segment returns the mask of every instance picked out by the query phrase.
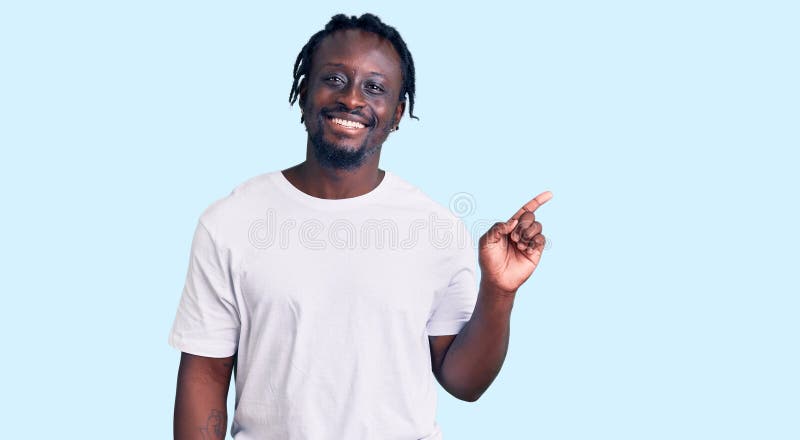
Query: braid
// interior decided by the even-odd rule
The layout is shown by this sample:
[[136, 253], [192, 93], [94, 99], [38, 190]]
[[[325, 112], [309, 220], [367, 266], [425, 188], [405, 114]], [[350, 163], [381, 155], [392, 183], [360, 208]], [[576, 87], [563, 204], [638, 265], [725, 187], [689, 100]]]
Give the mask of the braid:
[[296, 58], [293, 71], [293, 81], [289, 98], [290, 104], [294, 104], [299, 96], [299, 86], [301, 79], [309, 74], [313, 55], [316, 48], [321, 40], [336, 31], [350, 29], [359, 29], [377, 34], [390, 42], [400, 57], [402, 77], [402, 85], [399, 100], [409, 102], [409, 118], [420, 119], [413, 114], [415, 99], [415, 70], [412, 56], [404, 41], [396, 29], [382, 22], [379, 17], [369, 13], [365, 13], [360, 17], [353, 16], [349, 17], [343, 14], [334, 15], [323, 29], [314, 34], [303, 47]]

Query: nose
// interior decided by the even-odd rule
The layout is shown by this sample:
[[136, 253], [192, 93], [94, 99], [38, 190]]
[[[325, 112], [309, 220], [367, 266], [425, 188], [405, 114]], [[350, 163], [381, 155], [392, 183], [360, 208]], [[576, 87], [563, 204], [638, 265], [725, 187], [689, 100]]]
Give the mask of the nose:
[[353, 82], [351, 82], [341, 89], [339, 94], [337, 97], [337, 102], [349, 110], [361, 108], [365, 105], [364, 98], [359, 87]]

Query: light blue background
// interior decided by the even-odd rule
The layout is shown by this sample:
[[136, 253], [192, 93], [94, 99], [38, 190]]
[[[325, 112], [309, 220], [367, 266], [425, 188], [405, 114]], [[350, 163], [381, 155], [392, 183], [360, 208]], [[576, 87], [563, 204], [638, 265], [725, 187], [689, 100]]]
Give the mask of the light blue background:
[[800, 439], [800, 347], [797, 209], [800, 102], [798, 51], [800, 14], [794, 2], [627, 1], [448, 4], [426, 1], [375, 5], [371, 2], [89, 2], [7, 1], [0, 6], [0, 135], [3, 218], [2, 407], [4, 438], [170, 439], [178, 354], [166, 342], [183, 285], [193, 229], [203, 209], [248, 177], [293, 165], [303, 159], [305, 140], [297, 109], [287, 105], [292, 64], [302, 44], [336, 12], [375, 12], [402, 32], [417, 62], [419, 122], [406, 120], [383, 149], [382, 166], [415, 183], [444, 205], [459, 191], [472, 194], [477, 207], [466, 223], [504, 219], [531, 197], [548, 188], [556, 195], [538, 214], [552, 243], [534, 277], [521, 289], [513, 312], [511, 348], [500, 376], [477, 404], [462, 403], [442, 392], [438, 419], [447, 439]]

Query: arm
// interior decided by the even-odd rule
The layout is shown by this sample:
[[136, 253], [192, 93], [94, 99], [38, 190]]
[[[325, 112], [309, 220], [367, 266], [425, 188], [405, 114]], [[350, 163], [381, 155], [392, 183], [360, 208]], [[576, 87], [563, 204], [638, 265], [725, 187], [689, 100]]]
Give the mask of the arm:
[[492, 288], [481, 283], [478, 299], [472, 317], [457, 335], [430, 337], [434, 375], [445, 390], [458, 399], [471, 402], [476, 401], [488, 388], [500, 371], [507, 352], [510, 332], [510, 317], [514, 296], [504, 296], [491, 292]]
[[486, 391], [501, 369], [508, 349], [510, 329], [510, 316], [517, 290], [532, 274], [539, 262], [545, 245], [541, 224], [535, 220], [534, 211], [553, 196], [550, 192], [545, 192], [528, 202], [506, 222], [498, 222], [481, 237], [479, 245], [479, 261], [481, 269], [481, 282], [476, 304], [471, 318], [456, 336], [431, 336], [432, 367], [438, 382], [453, 396], [462, 400], [475, 401]]
[[211, 440], [224, 439], [227, 428], [227, 398], [234, 361], [234, 357], [220, 358], [212, 358], [182, 353], [178, 374], [173, 427], [175, 440]]

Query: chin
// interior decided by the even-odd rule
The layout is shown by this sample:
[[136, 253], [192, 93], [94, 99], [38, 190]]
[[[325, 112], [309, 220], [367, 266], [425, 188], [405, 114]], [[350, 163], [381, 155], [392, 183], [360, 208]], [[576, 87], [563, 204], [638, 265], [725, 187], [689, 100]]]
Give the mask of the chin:
[[368, 147], [366, 141], [358, 146], [340, 144], [326, 140], [320, 132], [310, 138], [315, 157], [322, 167], [344, 170], [353, 170], [359, 168], [369, 157], [380, 149], [379, 147]]

